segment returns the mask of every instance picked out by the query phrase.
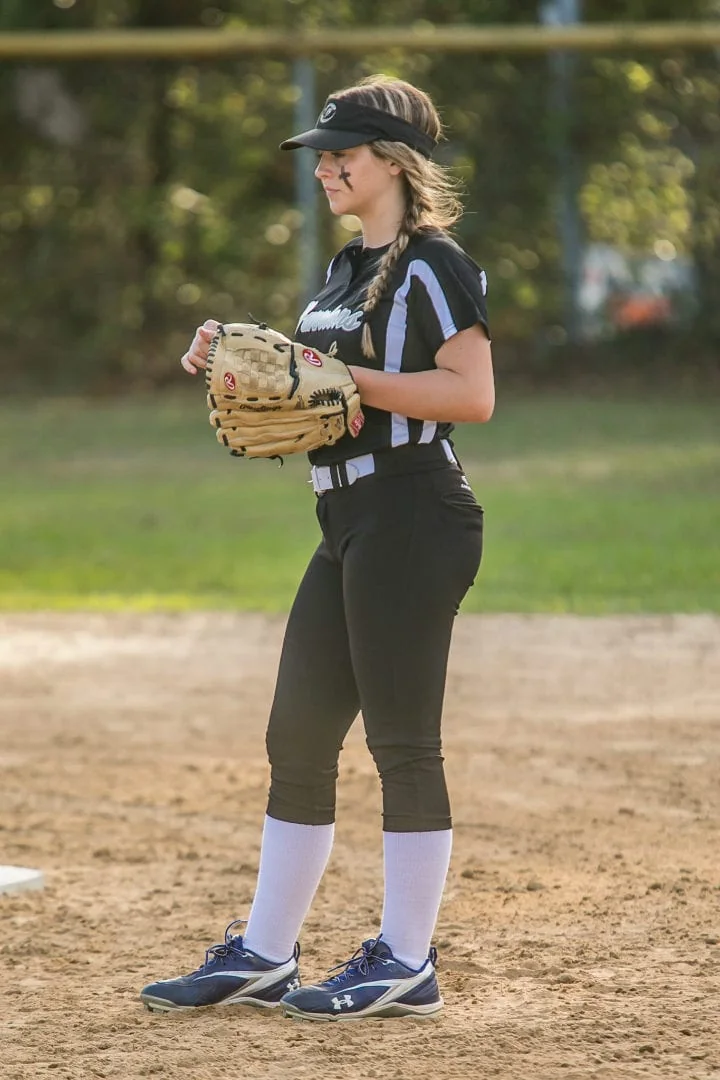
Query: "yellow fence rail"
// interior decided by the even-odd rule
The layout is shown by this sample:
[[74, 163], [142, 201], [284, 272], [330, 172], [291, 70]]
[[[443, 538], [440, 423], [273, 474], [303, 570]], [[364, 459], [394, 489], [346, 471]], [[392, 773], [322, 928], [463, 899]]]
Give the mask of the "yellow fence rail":
[[720, 21], [710, 22], [601, 23], [566, 26], [506, 25], [482, 26], [470, 25], [357, 28], [341, 30], [323, 29], [313, 31], [262, 29], [209, 30], [197, 28], [54, 31], [13, 31], [0, 33], [0, 60], [90, 60], [160, 58], [213, 59], [259, 53], [292, 56], [311, 56], [318, 53], [350, 53], [383, 52], [396, 48], [463, 53], [539, 53], [555, 50], [591, 51], [644, 50], [674, 50], [680, 48], [711, 48], [720, 46]]

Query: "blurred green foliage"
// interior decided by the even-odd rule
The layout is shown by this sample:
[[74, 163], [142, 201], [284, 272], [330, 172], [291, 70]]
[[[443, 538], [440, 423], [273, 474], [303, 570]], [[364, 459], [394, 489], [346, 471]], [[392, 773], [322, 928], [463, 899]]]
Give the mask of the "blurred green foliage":
[[[219, 62], [92, 62], [35, 65], [5, 64], [0, 74], [0, 290], [0, 368], [5, 389], [20, 385], [30, 368], [46, 390], [158, 386], [176, 377], [177, 360], [196, 324], [206, 318], [245, 318], [249, 312], [292, 330], [303, 291], [297, 273], [299, 213], [294, 205], [293, 156], [278, 153], [277, 143], [294, 129], [295, 92], [290, 61], [259, 56]], [[458, 230], [460, 240], [490, 274], [492, 326], [498, 342], [523, 342], [526, 365], [555, 340], [562, 315], [562, 267], [555, 215], [557, 117], [549, 107], [548, 57], [503, 55], [473, 57], [398, 50], [375, 55], [315, 57], [319, 102], [332, 90], [378, 70], [406, 77], [427, 89], [440, 106], [450, 135], [439, 155], [465, 182], [467, 213]], [[570, 137], [581, 176], [578, 194], [587, 238], [649, 253], [660, 240], [691, 256], [698, 270], [699, 303], [695, 316], [695, 340], [719, 339], [720, 235], [720, 68], [714, 51], [577, 56]], [[0, 9], [0, 29], [107, 27], [339, 26], [428, 23], [522, 23], [538, 21], [536, 0], [364, 0], [82, 0], [34, 3], [6, 0]], [[681, 9], [665, 0], [586, 0], [586, 20], [700, 18], [708, 15], [706, 0], [687, 0]], [[327, 215], [321, 215], [323, 255], [328, 255], [350, 236]]]

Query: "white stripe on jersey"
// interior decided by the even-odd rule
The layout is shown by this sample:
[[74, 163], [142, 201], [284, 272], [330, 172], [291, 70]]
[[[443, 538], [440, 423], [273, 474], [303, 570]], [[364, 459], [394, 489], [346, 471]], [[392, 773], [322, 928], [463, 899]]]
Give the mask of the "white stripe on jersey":
[[[412, 281], [412, 261], [404, 282], [396, 291], [390, 316], [387, 327], [384, 370], [396, 373], [400, 371], [407, 328], [407, 297]], [[409, 427], [407, 417], [393, 413], [391, 417], [391, 446], [397, 446], [409, 443]]]
[[[447, 300], [438, 279], [429, 264], [422, 260], [411, 260], [404, 282], [396, 291], [386, 333], [385, 363], [384, 370], [391, 372], [400, 372], [407, 329], [407, 298], [414, 275], [422, 281], [427, 291], [438, 319], [444, 339], [447, 340], [457, 332]], [[391, 445], [395, 446], [409, 443], [409, 427], [407, 417], [393, 413], [391, 420]], [[425, 421], [419, 442], [424, 443], [432, 441], [437, 428], [436, 422]]]

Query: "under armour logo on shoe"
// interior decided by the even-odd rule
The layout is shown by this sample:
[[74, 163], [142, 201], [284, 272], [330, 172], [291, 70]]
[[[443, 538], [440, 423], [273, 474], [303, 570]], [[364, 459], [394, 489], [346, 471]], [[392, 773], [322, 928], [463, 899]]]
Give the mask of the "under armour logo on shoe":
[[355, 1005], [350, 995], [351, 994], [345, 994], [342, 998], [334, 997], [332, 999], [333, 1008], [337, 1011], [341, 1010], [343, 1006], [349, 1008]]
[[301, 983], [299, 978], [295, 978], [287, 983], [287, 987], [288, 991], [293, 991], [300, 988]]

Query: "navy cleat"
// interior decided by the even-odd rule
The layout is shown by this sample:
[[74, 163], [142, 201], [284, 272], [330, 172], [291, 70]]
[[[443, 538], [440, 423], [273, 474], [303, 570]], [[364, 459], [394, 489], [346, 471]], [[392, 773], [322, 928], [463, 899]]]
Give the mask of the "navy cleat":
[[435, 973], [436, 949], [432, 949], [424, 965], [417, 971], [395, 959], [389, 946], [378, 938], [365, 941], [350, 960], [338, 966], [345, 968], [341, 973], [319, 984], [299, 988], [286, 993], [281, 1002], [284, 1015], [295, 1019], [323, 1021], [352, 1020], [374, 1017], [426, 1017], [441, 1011], [443, 1003]]
[[217, 1005], [247, 1005], [265, 1008], [276, 1007], [284, 994], [300, 986], [297, 960], [301, 951], [297, 943], [289, 960], [279, 964], [263, 958], [245, 947], [241, 935], [231, 936], [230, 930], [245, 920], [236, 920], [227, 926], [224, 943], [213, 946], [206, 951], [205, 962], [195, 971], [188, 975], [147, 984], [141, 992], [139, 997], [149, 1011], [165, 1012]]

